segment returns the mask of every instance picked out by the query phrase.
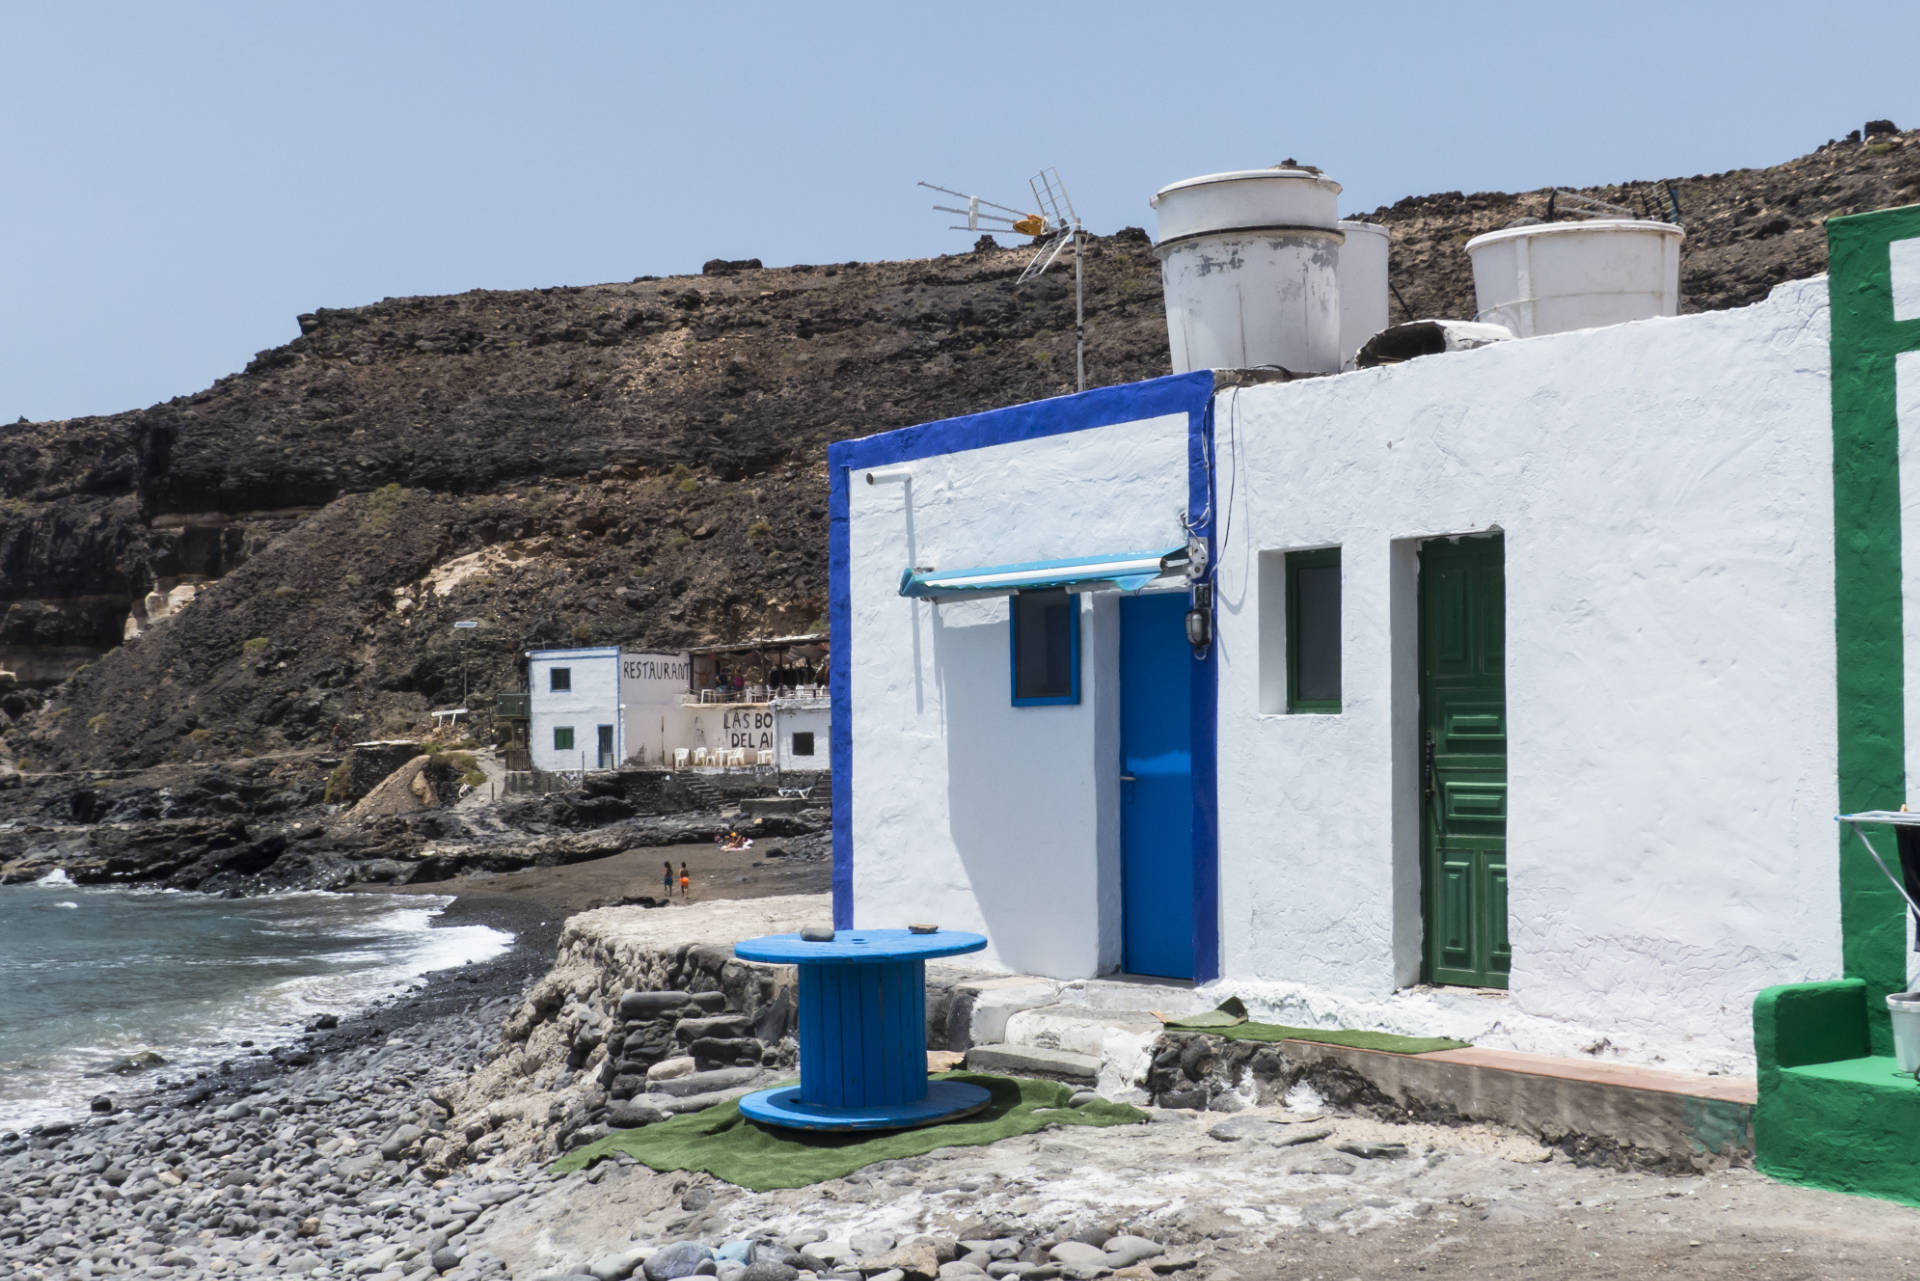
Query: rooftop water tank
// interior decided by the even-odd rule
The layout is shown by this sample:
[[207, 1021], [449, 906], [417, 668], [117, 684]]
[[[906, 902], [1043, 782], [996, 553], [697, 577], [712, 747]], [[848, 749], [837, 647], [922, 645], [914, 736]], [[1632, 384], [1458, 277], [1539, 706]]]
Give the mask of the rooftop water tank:
[[1153, 196], [1173, 371], [1277, 365], [1297, 373], [1335, 373], [1341, 367], [1338, 200], [1341, 185], [1309, 169], [1281, 167], [1206, 175], [1171, 184]]
[[1521, 338], [1677, 314], [1679, 299], [1679, 259], [1683, 230], [1663, 222], [1618, 219], [1545, 223], [1492, 231], [1469, 240], [1466, 247], [1472, 261], [1478, 320], [1505, 325]]
[[1353, 369], [1357, 353], [1367, 340], [1388, 327], [1388, 257], [1390, 233], [1381, 225], [1344, 219], [1337, 225], [1346, 238], [1340, 247], [1337, 272], [1339, 294], [1340, 368]]

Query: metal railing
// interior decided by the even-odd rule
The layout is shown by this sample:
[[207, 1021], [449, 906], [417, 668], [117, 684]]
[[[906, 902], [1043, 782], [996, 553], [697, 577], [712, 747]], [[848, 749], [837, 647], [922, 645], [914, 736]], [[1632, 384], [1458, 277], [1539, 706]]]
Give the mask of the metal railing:
[[743, 703], [758, 704], [777, 700], [823, 699], [829, 696], [827, 685], [812, 684], [791, 686], [771, 686], [762, 684], [739, 688], [713, 689], [692, 691], [682, 695], [682, 706], [718, 705]]

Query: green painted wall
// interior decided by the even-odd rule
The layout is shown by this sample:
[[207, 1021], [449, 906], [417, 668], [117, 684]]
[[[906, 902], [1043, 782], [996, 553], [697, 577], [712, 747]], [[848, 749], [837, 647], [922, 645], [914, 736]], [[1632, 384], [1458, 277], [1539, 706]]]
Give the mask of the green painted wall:
[[1753, 1116], [1754, 1157], [1760, 1170], [1778, 1180], [1920, 1205], [1920, 1161], [1915, 1161], [1913, 1136], [1920, 1132], [1920, 1092], [1910, 1076], [1897, 1073], [1892, 1059], [1866, 1056], [1868, 1033], [1867, 985], [1856, 978], [1828, 983], [1797, 984], [1767, 989], [1755, 1000], [1754, 1018], [1759, 1097]]
[[[1892, 241], [1920, 237], [1920, 206], [1828, 220], [1838, 679], [1838, 802], [1841, 812], [1897, 807], [1906, 796], [1898, 434], [1894, 357], [1920, 347], [1920, 321], [1894, 322], [1888, 248]], [[1907, 986], [1902, 900], [1849, 831], [1840, 829], [1839, 860], [1844, 973], [1866, 983], [1869, 1026], [1874, 1054], [1891, 1054], [1891, 1035], [1883, 997]]]

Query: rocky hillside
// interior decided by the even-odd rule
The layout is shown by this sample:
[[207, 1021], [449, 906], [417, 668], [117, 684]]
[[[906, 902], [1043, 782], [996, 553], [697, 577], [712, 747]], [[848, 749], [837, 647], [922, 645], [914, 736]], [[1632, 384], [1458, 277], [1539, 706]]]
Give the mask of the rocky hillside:
[[[514, 656], [531, 645], [628, 640], [668, 646], [818, 626], [825, 615], [825, 444], [832, 440], [1072, 390], [1071, 277], [1061, 272], [1015, 288], [1026, 249], [986, 247], [926, 261], [782, 267], [714, 261], [700, 277], [400, 300], [300, 316], [301, 336], [205, 390], [124, 415], [0, 428], [0, 669], [0, 769], [118, 767], [316, 747], [420, 729], [425, 709], [459, 701], [464, 672], [475, 702], [515, 685]], [[1920, 132], [1835, 142], [1777, 167], [1673, 179], [1687, 225], [1682, 286], [1689, 311], [1748, 304], [1776, 283], [1823, 270], [1823, 217], [1920, 200]], [[1365, 215], [1393, 228], [1394, 316], [1472, 314], [1466, 238], [1546, 211], [1544, 193], [1415, 196]], [[1167, 371], [1157, 263], [1145, 234], [1133, 228], [1092, 240], [1087, 266], [1090, 381], [1110, 385]], [[1632, 206], [1665, 200], [1664, 183], [1591, 189], [1587, 194]], [[453, 620], [480, 620], [463, 646]]]

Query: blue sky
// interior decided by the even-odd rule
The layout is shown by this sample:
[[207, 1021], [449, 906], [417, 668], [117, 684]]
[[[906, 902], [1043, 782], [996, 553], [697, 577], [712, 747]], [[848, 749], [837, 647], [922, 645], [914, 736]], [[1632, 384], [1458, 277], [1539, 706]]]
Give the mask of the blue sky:
[[759, 257], [769, 264], [926, 256], [968, 247], [914, 183], [922, 178], [1012, 202], [1036, 168], [1058, 165], [1089, 228], [1151, 227], [1148, 195], [1179, 177], [1299, 158], [1342, 180], [1349, 213], [1424, 192], [1575, 185], [1775, 164], [1877, 116], [1920, 125], [1920, 4], [1857, 3], [1829, 22], [1806, 3], [1545, 5], [1455, 3], [1084, 5], [430, 3], [10, 5], [4, 15], [8, 61], [0, 94], [0, 423], [120, 411], [196, 390], [296, 334], [296, 313], [402, 295], [595, 282], [694, 271], [709, 257]]

